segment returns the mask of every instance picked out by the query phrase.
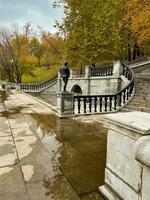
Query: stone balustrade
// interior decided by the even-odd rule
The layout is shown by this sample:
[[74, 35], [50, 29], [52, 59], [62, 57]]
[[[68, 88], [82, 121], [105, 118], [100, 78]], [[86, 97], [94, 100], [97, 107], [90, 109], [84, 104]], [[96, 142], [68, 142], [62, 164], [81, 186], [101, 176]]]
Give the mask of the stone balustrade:
[[150, 114], [141, 112], [130, 112], [128, 113], [123, 113], [111, 114], [107, 117], [108, 123], [108, 128], [107, 155], [107, 159], [105, 171], [105, 184], [99, 188], [102, 194], [109, 200], [150, 200], [150, 138]]

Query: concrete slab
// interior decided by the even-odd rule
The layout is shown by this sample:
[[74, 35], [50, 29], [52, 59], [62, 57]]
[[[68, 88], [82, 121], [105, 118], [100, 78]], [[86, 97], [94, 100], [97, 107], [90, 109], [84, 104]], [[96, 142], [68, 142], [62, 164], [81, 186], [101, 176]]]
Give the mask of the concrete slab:
[[39, 142], [36, 142], [36, 143], [32, 145], [33, 149], [32, 152], [22, 159], [21, 162], [22, 169], [25, 180], [25, 181], [29, 182], [33, 182], [45, 179], [46, 178], [54, 177], [60, 175], [62, 175], [62, 173], [59, 168], [59, 166], [57, 162], [55, 164], [55, 160], [53, 159], [54, 155], [54, 152], [51, 152], [51, 154], [48, 153]]
[[36, 137], [31, 135], [32, 136], [27, 136], [25, 137], [21, 136], [15, 137], [15, 142], [18, 154], [20, 160], [29, 155], [32, 151], [34, 147], [34, 143], [35, 145], [37, 141], [37, 138]]
[[25, 193], [25, 188], [22, 177], [19, 166], [16, 165], [16, 166], [0, 168], [0, 199], [3, 200], [27, 200], [27, 197]]
[[69, 183], [65, 177], [61, 176], [62, 177], [56, 177], [51, 179], [45, 180], [45, 179], [42, 181], [26, 185], [28, 194], [30, 199], [33, 200], [70, 200], [81, 200], [72, 188]]
[[9, 129], [9, 126], [8, 119], [5, 117], [0, 116], [0, 132], [1, 130], [5, 130]]
[[29, 127], [29, 124], [25, 121], [24, 117], [20, 114], [14, 114], [16, 115], [11, 115], [9, 118], [9, 120], [11, 128], [20, 128]]
[[35, 134], [32, 129], [28, 127], [23, 127], [25, 128], [20, 128], [12, 129], [12, 133], [15, 138], [18, 137], [22, 137], [31, 136]]
[[0, 130], [0, 137], [11, 136], [11, 132], [10, 129], [5, 129], [7, 130]]
[[14, 165], [17, 161], [17, 157], [14, 144], [11, 136], [6, 136], [8, 137], [1, 137], [0, 140], [0, 167], [11, 165]]

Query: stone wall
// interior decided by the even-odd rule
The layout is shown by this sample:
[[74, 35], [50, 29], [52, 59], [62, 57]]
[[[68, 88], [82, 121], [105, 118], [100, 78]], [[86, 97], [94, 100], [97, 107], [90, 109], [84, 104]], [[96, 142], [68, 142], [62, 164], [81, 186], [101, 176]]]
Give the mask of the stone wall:
[[[90, 95], [111, 94], [115, 94], [118, 90], [118, 86], [120, 83], [120, 81], [118, 77], [110, 76], [106, 77], [106, 76], [102, 77], [92, 77], [88, 79], [86, 78], [72, 78], [68, 80], [67, 91], [71, 92], [72, 89], [76, 84], [80, 86], [83, 95]], [[62, 91], [63, 89], [63, 81], [64, 80], [60, 79], [60, 87], [59, 91]]]
[[150, 192], [148, 188], [150, 189], [150, 158], [149, 154], [150, 150], [150, 136], [146, 136], [150, 134], [150, 114], [141, 112], [131, 112], [129, 113], [124, 113], [110, 114], [107, 118], [109, 131], [108, 131], [107, 154], [107, 159], [105, 171], [105, 185], [100, 187], [100, 190], [103, 194], [108, 200], [150, 200]]
[[89, 82], [90, 90], [89, 88], [90, 94], [91, 95], [98, 95], [103, 94], [101, 95], [110, 94], [115, 94], [118, 90], [119, 85], [120, 83], [120, 79], [117, 77], [111, 76], [107, 76], [109, 77], [101, 77], [101, 79], [99, 78], [90, 78], [90, 84]]
[[57, 86], [58, 88], [57, 83], [56, 81], [54, 84], [46, 88], [45, 90], [41, 91], [40, 95], [41, 94], [49, 94], [54, 95], [55, 94], [56, 96]]

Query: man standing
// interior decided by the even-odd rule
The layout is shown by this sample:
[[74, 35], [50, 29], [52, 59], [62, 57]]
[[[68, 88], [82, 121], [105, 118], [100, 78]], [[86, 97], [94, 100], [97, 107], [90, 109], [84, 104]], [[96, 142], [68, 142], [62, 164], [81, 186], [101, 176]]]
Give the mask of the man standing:
[[70, 71], [68, 67], [68, 62], [64, 62], [64, 64], [60, 69], [60, 74], [62, 79], [63, 77], [64, 85], [64, 91], [66, 91], [66, 87], [68, 82], [68, 78], [70, 77]]

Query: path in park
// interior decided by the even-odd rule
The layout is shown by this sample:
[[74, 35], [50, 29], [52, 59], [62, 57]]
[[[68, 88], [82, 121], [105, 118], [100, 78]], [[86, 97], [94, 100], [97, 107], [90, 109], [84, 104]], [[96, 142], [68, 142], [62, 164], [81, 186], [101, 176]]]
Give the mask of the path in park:
[[103, 120], [102, 116], [82, 117], [71, 119], [65, 119], [61, 120], [53, 114], [50, 108], [27, 95], [22, 93], [13, 92], [4, 100], [6, 101], [0, 103], [0, 199], [3, 200], [104, 200], [97, 191], [98, 187], [103, 184], [106, 152], [106, 144], [107, 130], [98, 121]]

